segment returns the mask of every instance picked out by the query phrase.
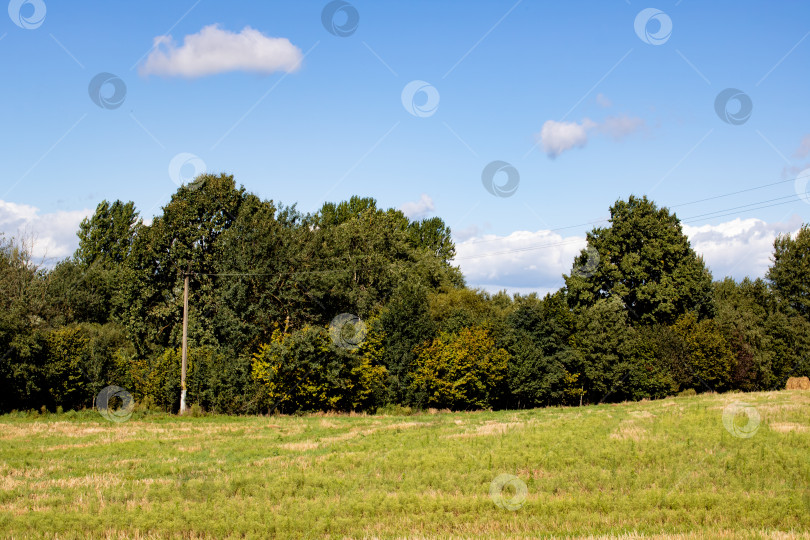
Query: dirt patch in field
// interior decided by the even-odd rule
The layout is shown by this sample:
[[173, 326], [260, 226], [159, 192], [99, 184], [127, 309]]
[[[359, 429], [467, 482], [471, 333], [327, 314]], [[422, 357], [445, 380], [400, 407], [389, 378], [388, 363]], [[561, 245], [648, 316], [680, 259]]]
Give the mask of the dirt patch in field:
[[189, 453], [198, 452], [202, 450], [202, 449], [201, 445], [194, 445], [192, 446], [179, 446], [178, 445], [177, 450], [181, 452], [185, 452]]
[[41, 490], [53, 487], [65, 488], [86, 487], [105, 488], [121, 486], [126, 482], [117, 476], [109, 473], [103, 474], [93, 474], [82, 476], [52, 479], [38, 481], [28, 484], [32, 490]]
[[447, 438], [466, 438], [482, 436], [492, 436], [505, 434], [509, 431], [526, 427], [524, 422], [505, 422], [489, 421], [484, 424], [476, 427], [473, 431], [470, 431], [448, 435]]
[[329, 437], [322, 438], [318, 442], [321, 444], [331, 444], [336, 442], [340, 442], [356, 438], [360, 436], [368, 436], [382, 430], [395, 430], [406, 429], [420, 426], [424, 423], [416, 422], [401, 422], [387, 425], [375, 425], [366, 429], [353, 429], [348, 432]]
[[17, 469], [11, 468], [6, 465], [0, 465], [0, 487], [3, 481], [8, 478], [13, 479], [29, 479], [42, 478], [57, 471], [62, 469], [56, 465], [52, 465], [44, 468], [38, 468], [34, 467], [21, 469]]
[[268, 466], [276, 462], [278, 462], [284, 459], [284, 456], [270, 456], [256, 460], [251, 463], [251, 466], [257, 467], [261, 467]]
[[808, 430], [807, 426], [795, 423], [790, 423], [787, 422], [783, 423], [772, 423], [769, 425], [772, 430], [778, 432], [782, 433], [793, 432], [803, 432]]
[[362, 435], [366, 435], [371, 433], [375, 430], [353, 430], [348, 432], [337, 435], [330, 437], [323, 438], [318, 441], [321, 444], [330, 444], [338, 442], [341, 442], [355, 438], [362, 434]]
[[22, 482], [10, 476], [0, 476], [0, 491], [9, 491], [14, 489]]
[[807, 407], [797, 403], [787, 402], [782, 403], [763, 405], [755, 405], [755, 408], [761, 413], [779, 413], [789, 411], [799, 410], [803, 410]]
[[281, 445], [281, 449], [282, 448], [295, 451], [303, 451], [315, 449], [319, 447], [319, 443], [314, 441], [299, 441], [301, 442], [285, 443]]
[[384, 427], [384, 429], [390, 430], [397, 429], [404, 429], [422, 426], [424, 424], [420, 422], [398, 422], [400, 423], [391, 424]]
[[35, 436], [44, 434], [51, 435], [60, 435], [70, 437], [84, 437], [109, 432], [109, 427], [98, 425], [86, 425], [69, 422], [33, 422], [21, 425], [9, 424], [0, 424], [0, 439], [10, 439]]
[[644, 428], [637, 426], [634, 422], [626, 421], [620, 424], [616, 431], [609, 435], [610, 438], [620, 440], [633, 440], [638, 441], [646, 437], [647, 432]]

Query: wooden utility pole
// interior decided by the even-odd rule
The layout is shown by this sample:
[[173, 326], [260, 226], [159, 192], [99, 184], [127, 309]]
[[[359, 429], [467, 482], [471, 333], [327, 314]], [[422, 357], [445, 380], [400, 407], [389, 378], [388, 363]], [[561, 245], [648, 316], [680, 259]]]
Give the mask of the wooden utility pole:
[[181, 354], [182, 358], [181, 371], [181, 386], [180, 409], [180, 414], [184, 414], [186, 411], [186, 382], [187, 360], [187, 339], [188, 317], [188, 298], [189, 274], [188, 271], [185, 275], [184, 284], [184, 302], [183, 319], [182, 342], [182, 350]]

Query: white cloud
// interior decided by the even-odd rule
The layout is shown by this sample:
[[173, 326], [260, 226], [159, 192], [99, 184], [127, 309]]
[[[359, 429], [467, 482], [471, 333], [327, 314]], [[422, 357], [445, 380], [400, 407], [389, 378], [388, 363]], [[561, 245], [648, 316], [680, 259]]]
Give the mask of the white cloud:
[[612, 101], [603, 94], [599, 93], [596, 97], [596, 101], [598, 105], [604, 108], [608, 108], [612, 106]]
[[570, 122], [560, 122], [549, 120], [545, 122], [538, 137], [538, 141], [542, 146], [544, 152], [551, 158], [555, 158], [564, 152], [576, 147], [582, 148], [588, 143], [588, 130], [593, 128], [596, 124], [585, 118], [582, 123]]
[[401, 205], [400, 210], [411, 220], [424, 218], [428, 213], [433, 212], [435, 208], [432, 199], [428, 195], [423, 193], [418, 201], [412, 202], [407, 202]]
[[[564, 285], [563, 275], [571, 272], [574, 259], [587, 244], [583, 236], [563, 236], [548, 230], [533, 231], [516, 231], [504, 237], [490, 234], [478, 236], [462, 241], [456, 238], [456, 263], [461, 269], [469, 286], [482, 288], [492, 293], [505, 289], [511, 294], [536, 291], [541, 295], [555, 291]], [[801, 218], [795, 216], [788, 223], [768, 223], [758, 219], [736, 219], [715, 225], [690, 226], [683, 224], [683, 229], [696, 253], [702, 255], [715, 280], [730, 276], [735, 279], [764, 277], [771, 261], [774, 240], [777, 235], [787, 233], [794, 234], [801, 227]]]
[[60, 211], [42, 214], [39, 209], [33, 206], [8, 202], [0, 200], [0, 230], [8, 237], [16, 237], [25, 241], [33, 240], [32, 255], [34, 259], [41, 259], [46, 258], [53, 262], [64, 258], [72, 254], [78, 246], [78, 239], [76, 235], [81, 220], [93, 214], [93, 210], [88, 209], [75, 211]]
[[624, 115], [617, 117], [607, 117], [601, 124], [586, 118], [579, 123], [575, 122], [558, 122], [550, 119], [544, 123], [540, 133], [536, 135], [537, 142], [541, 145], [544, 152], [551, 158], [555, 158], [564, 152], [576, 148], [582, 148], [586, 146], [589, 140], [589, 132], [595, 131], [599, 133], [610, 137], [615, 140], [620, 140], [631, 134], [641, 130], [646, 126], [643, 119]]
[[538, 231], [516, 231], [506, 236], [488, 235], [472, 238], [456, 244], [456, 262], [460, 267], [469, 285], [475, 287], [479, 286], [491, 291], [495, 291], [505, 288], [511, 292], [546, 291], [555, 290], [563, 285], [562, 274], [570, 272], [574, 258], [586, 244], [585, 238], [573, 236], [565, 238], [548, 230]]
[[246, 27], [238, 34], [221, 29], [217, 24], [204, 27], [199, 33], [185, 36], [182, 44], [179, 48], [170, 36], [159, 36], [154, 39], [154, 48], [139, 69], [141, 75], [181, 76], [191, 78], [233, 71], [245, 71], [267, 73], [278, 71], [292, 72], [298, 69], [303, 58], [302, 51], [285, 38], [269, 37], [254, 29]]
[[739, 218], [715, 225], [692, 226], [684, 224], [683, 229], [695, 251], [703, 257], [715, 280], [730, 276], [738, 280], [747, 276], [752, 278], [763, 277], [772, 261], [773, 242], [777, 235], [787, 233], [793, 234], [798, 231], [801, 225], [801, 219], [795, 215], [788, 223], [769, 223], [755, 218], [743, 219]]
[[805, 135], [800, 143], [799, 147], [794, 153], [794, 157], [799, 158], [806, 158], [810, 153], [810, 134]]

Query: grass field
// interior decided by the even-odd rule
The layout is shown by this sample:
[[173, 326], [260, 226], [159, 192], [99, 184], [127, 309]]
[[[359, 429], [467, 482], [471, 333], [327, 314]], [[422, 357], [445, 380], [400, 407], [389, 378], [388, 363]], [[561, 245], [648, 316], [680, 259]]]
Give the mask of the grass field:
[[[383, 416], [182, 417], [137, 413], [125, 423], [109, 422], [95, 412], [0, 416], [0, 534], [4, 537], [113, 538], [292, 537], [413, 537], [660, 536], [689, 538], [810, 537], [810, 392], [787, 391], [750, 394], [706, 395], [627, 404], [514, 411]], [[750, 415], [736, 414], [726, 406], [739, 400], [751, 404]]]

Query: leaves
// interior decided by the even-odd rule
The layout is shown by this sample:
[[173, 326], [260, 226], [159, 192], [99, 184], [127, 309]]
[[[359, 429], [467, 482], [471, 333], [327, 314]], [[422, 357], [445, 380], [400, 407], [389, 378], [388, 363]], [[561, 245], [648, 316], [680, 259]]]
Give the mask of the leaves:
[[443, 333], [429, 344], [418, 348], [412, 382], [412, 388], [424, 396], [424, 405], [455, 410], [463, 410], [490, 407], [497, 398], [506, 375], [509, 354], [506, 350], [496, 347], [495, 342], [488, 330], [479, 327], [463, 328], [457, 333]]

